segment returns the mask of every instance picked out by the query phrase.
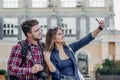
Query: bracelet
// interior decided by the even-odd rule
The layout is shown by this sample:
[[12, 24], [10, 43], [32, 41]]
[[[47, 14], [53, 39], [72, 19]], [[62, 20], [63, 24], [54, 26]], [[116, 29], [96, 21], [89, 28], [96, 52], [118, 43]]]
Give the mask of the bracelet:
[[103, 30], [103, 28], [99, 26], [98, 28], [99, 30]]

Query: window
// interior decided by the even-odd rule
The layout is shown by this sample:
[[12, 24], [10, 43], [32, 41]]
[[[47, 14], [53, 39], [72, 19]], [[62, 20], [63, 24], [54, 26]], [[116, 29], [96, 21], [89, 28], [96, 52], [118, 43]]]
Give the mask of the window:
[[76, 7], [76, 0], [61, 0], [61, 7]]
[[41, 26], [42, 34], [45, 35], [47, 31], [47, 18], [33, 18], [36, 19], [39, 23], [40, 28]]
[[32, 7], [35, 8], [40, 8], [47, 7], [48, 3], [48, 0], [32, 0]]
[[114, 28], [114, 21], [111, 17], [109, 20], [109, 26], [110, 28]]
[[113, 56], [115, 59], [115, 42], [109, 42], [109, 55]]
[[18, 8], [18, 0], [3, 0], [3, 4], [4, 2], [3, 7], [6, 8]]
[[86, 19], [85, 18], [81, 18], [80, 23], [80, 35], [81, 37], [86, 35]]
[[63, 30], [64, 34], [71, 35], [71, 34], [75, 35], [76, 33], [76, 19], [74, 18], [62, 18], [62, 23], [61, 21], [62, 25], [63, 26], [61, 26]]
[[51, 21], [51, 27], [53, 27], [57, 26], [57, 19], [56, 18], [52, 18]]
[[89, 0], [89, 6], [92, 7], [104, 7], [105, 5], [105, 1], [103, 0]]
[[11, 36], [18, 35], [18, 27], [15, 26], [18, 26], [18, 19], [16, 18], [4, 18], [3, 20], [3, 24], [4, 28], [3, 26], [3, 32], [4, 36]]

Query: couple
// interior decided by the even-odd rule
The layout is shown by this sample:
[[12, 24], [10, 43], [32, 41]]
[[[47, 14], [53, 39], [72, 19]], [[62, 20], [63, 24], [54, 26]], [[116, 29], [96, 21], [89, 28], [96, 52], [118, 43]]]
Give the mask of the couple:
[[[41, 29], [37, 20], [31, 19], [32, 20], [27, 20], [22, 23], [21, 25], [24, 35], [25, 33], [26, 39], [24, 42], [25, 42], [28, 48], [26, 52], [25, 58], [23, 58], [22, 53], [22, 47], [26, 47], [18, 43], [17, 45], [13, 46], [12, 51], [11, 49], [11, 54], [8, 61], [8, 74], [9, 74], [11, 79], [9, 80], [47, 80], [42, 78], [45, 76], [47, 76], [40, 73], [42, 72], [47, 68], [49, 71], [52, 78], [51, 80], [80, 80], [79, 76], [78, 75], [78, 66], [77, 66], [75, 58], [74, 53], [81, 48], [86, 45], [95, 38], [98, 33], [104, 28], [104, 20], [98, 21], [99, 27], [92, 32], [88, 34], [88, 35], [81, 39], [68, 45], [67, 46], [64, 37], [64, 35], [61, 28], [59, 27], [57, 27], [53, 29], [49, 29], [47, 32], [45, 40], [45, 44], [41, 42], [42, 38], [42, 33]], [[18, 79], [14, 79], [15, 76]], [[72, 48], [72, 52], [71, 50]], [[48, 80], [50, 80], [49, 78]]]

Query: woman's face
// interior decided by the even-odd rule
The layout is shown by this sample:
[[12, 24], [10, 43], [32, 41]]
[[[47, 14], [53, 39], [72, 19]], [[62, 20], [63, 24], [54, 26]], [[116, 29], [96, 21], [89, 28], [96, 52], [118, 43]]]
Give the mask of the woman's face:
[[61, 29], [58, 29], [58, 30], [55, 36], [54, 42], [56, 43], [60, 43], [64, 44], [65, 42], [64, 35]]

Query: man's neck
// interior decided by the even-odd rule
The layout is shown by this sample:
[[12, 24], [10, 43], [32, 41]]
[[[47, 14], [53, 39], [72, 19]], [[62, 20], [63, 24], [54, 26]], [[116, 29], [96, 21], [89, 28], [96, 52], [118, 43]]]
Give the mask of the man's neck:
[[30, 41], [32, 44], [37, 45], [38, 45], [38, 40], [30, 39], [32, 38], [27, 38], [29, 42]]

